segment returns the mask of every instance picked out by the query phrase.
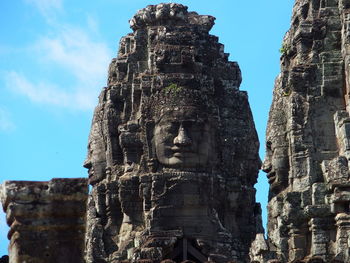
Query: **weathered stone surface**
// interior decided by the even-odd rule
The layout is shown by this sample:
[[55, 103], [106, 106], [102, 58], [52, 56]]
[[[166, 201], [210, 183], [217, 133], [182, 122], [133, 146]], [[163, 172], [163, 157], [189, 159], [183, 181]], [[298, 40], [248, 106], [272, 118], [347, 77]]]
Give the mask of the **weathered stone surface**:
[[281, 72], [276, 81], [267, 130], [266, 158], [262, 168], [267, 172], [270, 185], [268, 229], [270, 253], [264, 254], [284, 262], [292, 262], [296, 260], [308, 262], [350, 262], [349, 247], [350, 234], [349, 227], [349, 207], [350, 201], [349, 168], [348, 164], [349, 156], [350, 121], [349, 114], [349, 20], [350, 2], [346, 0], [296, 0], [293, 11], [291, 26], [284, 39], [281, 51]]
[[88, 221], [86, 247], [86, 262], [155, 261], [170, 259], [179, 262], [186, 260], [222, 262], [233, 260], [237, 262], [248, 262], [250, 245], [258, 232], [262, 235], [260, 208], [255, 202], [255, 185], [259, 164], [258, 149], [259, 145], [246, 93], [238, 90], [241, 80], [240, 70], [236, 62], [230, 62], [222, 44], [218, 43], [218, 38], [207, 33], [214, 24], [214, 18], [187, 11], [187, 7], [174, 3], [149, 6], [139, 11], [129, 22], [134, 31], [121, 39], [117, 58], [113, 59], [109, 68], [108, 86], [102, 90], [94, 115], [88, 146], [89, 151], [85, 166], [89, 171], [89, 179], [92, 189], [88, 206]]
[[[6, 215], [6, 219], [10, 229], [8, 236], [10, 240], [9, 251], [9, 263], [44, 263], [83, 262], [85, 223], [86, 207], [86, 203], [88, 195], [88, 185], [86, 179], [80, 178], [78, 179], [53, 179], [48, 182], [14, 181], [7, 181], [1, 185], [0, 192], [0, 198]], [[6, 263], [5, 258], [1, 260]]]

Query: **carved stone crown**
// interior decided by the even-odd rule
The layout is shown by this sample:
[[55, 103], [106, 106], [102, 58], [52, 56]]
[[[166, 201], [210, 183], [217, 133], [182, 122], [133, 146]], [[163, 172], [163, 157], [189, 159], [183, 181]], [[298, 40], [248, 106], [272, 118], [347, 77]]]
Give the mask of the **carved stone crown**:
[[215, 101], [206, 94], [199, 90], [193, 89], [186, 87], [177, 86], [176, 84], [173, 84], [157, 92], [151, 96], [147, 104], [146, 110], [147, 112], [147, 116], [151, 117], [155, 121], [159, 120], [159, 118], [163, 115], [165, 111], [177, 110], [181, 110], [181, 108], [194, 108], [198, 112], [198, 116], [205, 117], [215, 115], [217, 112], [215, 105]]
[[129, 22], [131, 28], [135, 30], [149, 26], [170, 25], [179, 25], [194, 24], [198, 26], [207, 32], [213, 27], [215, 18], [211, 16], [205, 15], [199, 15], [194, 12], [188, 12], [187, 7], [180, 4], [172, 3], [163, 3], [156, 5], [150, 5], [143, 9], [139, 10]]

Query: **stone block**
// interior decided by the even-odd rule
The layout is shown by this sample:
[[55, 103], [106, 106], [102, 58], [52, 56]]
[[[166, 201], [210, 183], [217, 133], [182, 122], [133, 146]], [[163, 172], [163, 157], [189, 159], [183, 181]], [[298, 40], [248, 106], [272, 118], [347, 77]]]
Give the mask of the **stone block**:
[[323, 183], [314, 183], [312, 186], [312, 204], [315, 205], [320, 205], [325, 204], [326, 189], [326, 185]]
[[290, 239], [289, 245], [291, 249], [304, 249], [306, 246], [307, 245], [306, 242], [307, 241], [305, 236], [303, 235], [292, 235], [292, 237]]

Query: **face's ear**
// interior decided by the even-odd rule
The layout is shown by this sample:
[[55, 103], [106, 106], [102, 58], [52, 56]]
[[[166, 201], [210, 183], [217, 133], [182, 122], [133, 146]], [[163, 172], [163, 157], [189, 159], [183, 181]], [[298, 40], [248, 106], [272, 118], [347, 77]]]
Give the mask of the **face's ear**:
[[157, 170], [158, 164], [155, 148], [154, 136], [155, 122], [153, 121], [147, 121], [145, 126], [146, 132], [146, 144], [148, 157], [148, 165], [149, 169], [151, 172], [155, 172]]
[[155, 156], [154, 138], [154, 133], [155, 125], [154, 121], [147, 121], [146, 124], [146, 136], [148, 152], [148, 156], [151, 158], [154, 158]]
[[217, 146], [218, 148], [215, 135], [213, 135], [215, 134], [211, 135], [210, 146], [209, 148], [210, 152], [208, 154], [209, 158], [208, 161], [209, 167], [214, 168], [218, 165], [218, 161], [219, 159], [218, 157]]

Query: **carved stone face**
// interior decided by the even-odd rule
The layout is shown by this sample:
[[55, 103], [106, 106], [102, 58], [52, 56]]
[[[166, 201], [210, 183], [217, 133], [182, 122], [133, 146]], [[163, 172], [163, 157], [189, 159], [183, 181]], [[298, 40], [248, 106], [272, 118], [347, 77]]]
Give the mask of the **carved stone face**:
[[266, 156], [263, 165], [262, 170], [267, 173], [268, 182], [269, 182], [271, 190], [276, 193], [282, 190], [287, 186], [288, 182], [288, 176], [290, 167], [289, 162], [288, 147], [284, 145], [279, 144], [277, 139], [273, 142], [267, 140], [266, 147]]
[[92, 127], [90, 139], [88, 147], [88, 155], [85, 161], [83, 166], [88, 169], [89, 179], [89, 183], [92, 184], [104, 178], [106, 171], [106, 154], [104, 150], [105, 146], [102, 137], [98, 135], [100, 134], [98, 124], [94, 123]]
[[172, 107], [164, 110], [155, 126], [154, 139], [155, 148], [158, 161], [166, 167], [173, 168], [185, 168], [183, 169], [196, 168], [203, 169], [214, 155], [213, 136], [213, 129], [210, 127], [208, 119], [203, 116], [195, 107]]

